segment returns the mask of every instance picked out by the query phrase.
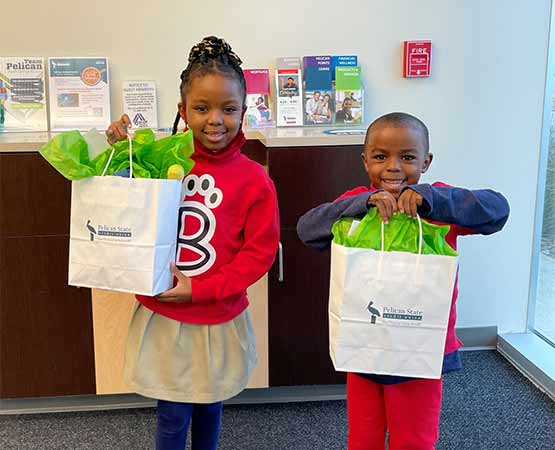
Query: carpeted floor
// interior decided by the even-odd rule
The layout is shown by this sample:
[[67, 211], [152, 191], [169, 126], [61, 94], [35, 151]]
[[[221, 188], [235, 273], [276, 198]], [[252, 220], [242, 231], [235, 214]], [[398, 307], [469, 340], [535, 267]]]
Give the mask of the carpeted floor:
[[[441, 436], [436, 450], [555, 450], [555, 403], [525, 379], [495, 351], [463, 352], [464, 371], [445, 376]], [[0, 450], [151, 450], [155, 423], [155, 409], [137, 409], [103, 412], [0, 416]], [[283, 404], [227, 406], [224, 411], [220, 450], [346, 450], [346, 410], [344, 401]]]

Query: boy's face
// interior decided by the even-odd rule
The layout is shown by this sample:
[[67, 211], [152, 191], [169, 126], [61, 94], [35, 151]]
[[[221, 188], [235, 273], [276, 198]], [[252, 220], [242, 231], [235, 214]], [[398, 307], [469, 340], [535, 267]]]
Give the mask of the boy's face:
[[368, 133], [362, 156], [365, 169], [373, 186], [377, 189], [382, 189], [392, 194], [397, 198], [406, 186], [418, 184], [421, 174], [426, 172], [432, 160], [433, 155], [426, 151], [424, 138], [421, 132], [413, 127], [405, 126], [394, 126], [387, 124], [376, 124]]

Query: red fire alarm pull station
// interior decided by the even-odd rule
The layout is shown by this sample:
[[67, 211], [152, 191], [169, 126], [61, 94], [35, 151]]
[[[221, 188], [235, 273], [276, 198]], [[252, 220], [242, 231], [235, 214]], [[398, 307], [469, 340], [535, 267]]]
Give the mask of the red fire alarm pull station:
[[415, 41], [404, 41], [404, 52], [403, 75], [406, 78], [428, 77], [431, 73], [431, 64], [432, 44], [430, 40], [419, 40]]

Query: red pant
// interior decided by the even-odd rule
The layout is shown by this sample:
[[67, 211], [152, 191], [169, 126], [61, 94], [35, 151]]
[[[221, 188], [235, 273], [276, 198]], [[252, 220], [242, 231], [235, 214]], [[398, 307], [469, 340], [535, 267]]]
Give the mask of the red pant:
[[386, 430], [389, 434], [389, 445], [388, 450], [434, 450], [434, 446], [439, 436], [439, 420], [441, 407], [442, 389], [442, 380], [421, 379], [403, 382], [398, 384], [386, 385], [379, 384], [357, 375], [348, 372], [347, 383], [347, 402], [349, 430], [348, 435], [348, 450], [384, 450]]

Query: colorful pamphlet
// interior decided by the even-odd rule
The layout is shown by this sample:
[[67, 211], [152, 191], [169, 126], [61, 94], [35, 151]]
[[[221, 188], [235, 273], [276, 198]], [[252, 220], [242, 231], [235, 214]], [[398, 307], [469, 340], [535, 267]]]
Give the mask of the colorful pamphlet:
[[279, 69], [301, 69], [301, 61], [299, 57], [279, 57], [277, 58], [276, 59], [276, 68]]
[[333, 123], [333, 118], [335, 110], [335, 102], [333, 98], [331, 67], [331, 56], [305, 56], [303, 59], [305, 90], [304, 101], [304, 107], [305, 111], [304, 120], [304, 125], [310, 125], [329, 124]]
[[338, 66], [336, 69], [336, 98], [337, 110], [335, 114], [335, 125], [352, 124], [360, 124], [363, 120], [363, 109], [364, 100], [362, 83], [361, 78], [361, 68], [350, 66]]
[[[277, 111], [276, 115], [277, 121], [277, 126], [303, 126], [302, 81], [302, 77], [300, 67], [300, 58], [277, 58], [276, 80], [277, 102]], [[279, 67], [284, 65], [286, 67]]]
[[9, 132], [44, 131], [48, 131], [45, 87], [45, 74], [44, 59], [40, 57], [2, 57], [0, 61], [0, 130]]
[[86, 131], [92, 128], [99, 130], [106, 130], [111, 121], [110, 108], [110, 99], [108, 69], [108, 59], [103, 57], [83, 57], [79, 58], [62, 57], [58, 58], [49, 58], [49, 82], [50, 94], [49, 98], [51, 131], [75, 130]]
[[246, 82], [247, 96], [246, 100], [247, 106], [246, 117], [246, 126], [249, 128], [265, 128], [275, 126], [271, 110], [270, 85], [270, 78], [269, 69], [245, 69], [244, 72]]
[[355, 55], [333, 55], [332, 58], [332, 80], [335, 81], [336, 67], [341, 66], [354, 66], [354, 67], [358, 66], [358, 57]]
[[135, 129], [145, 128], [158, 129], [157, 99], [156, 90], [156, 83], [153, 81], [124, 81], [123, 90], [123, 112], [128, 115]]

